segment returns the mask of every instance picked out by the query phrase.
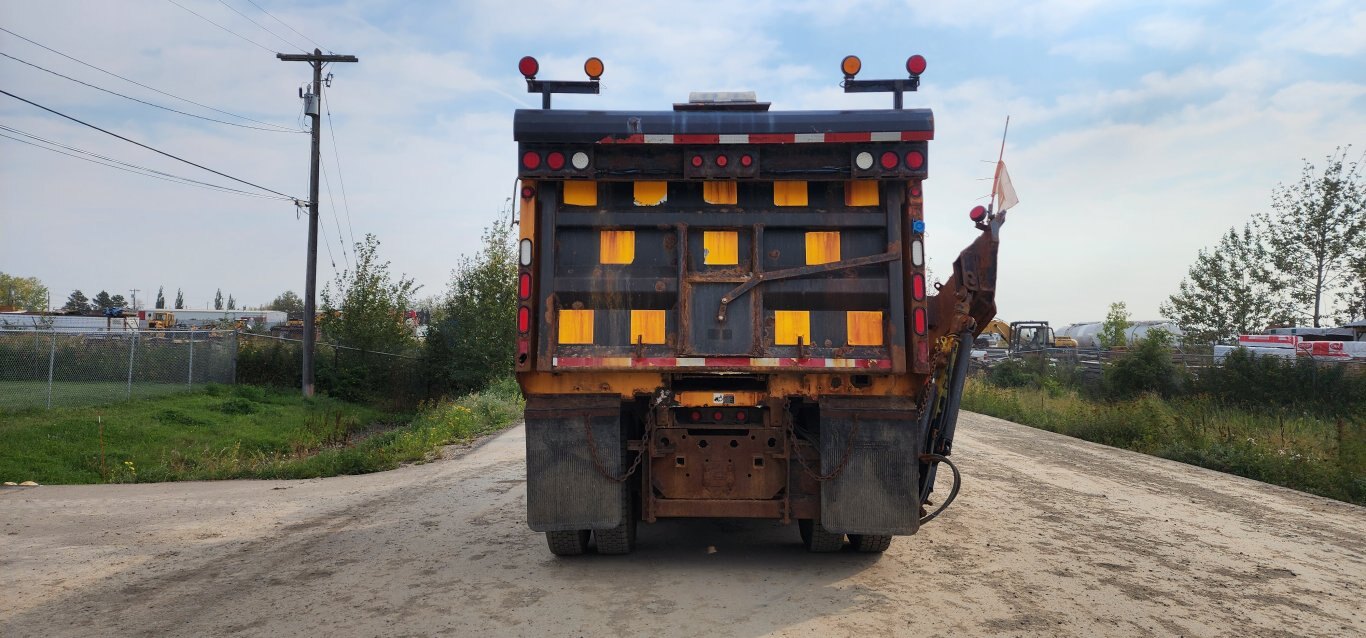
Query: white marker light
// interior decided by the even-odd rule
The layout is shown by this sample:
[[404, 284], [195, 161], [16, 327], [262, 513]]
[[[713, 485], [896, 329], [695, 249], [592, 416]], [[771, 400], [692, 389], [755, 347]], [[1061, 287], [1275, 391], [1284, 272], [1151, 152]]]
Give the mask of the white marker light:
[[589, 159], [586, 153], [581, 151], [573, 154], [571, 158], [572, 167], [578, 170], [582, 170], [587, 168], [589, 164]]
[[873, 164], [873, 157], [870, 153], [865, 151], [857, 154], [855, 158], [855, 163], [859, 170], [869, 170]]

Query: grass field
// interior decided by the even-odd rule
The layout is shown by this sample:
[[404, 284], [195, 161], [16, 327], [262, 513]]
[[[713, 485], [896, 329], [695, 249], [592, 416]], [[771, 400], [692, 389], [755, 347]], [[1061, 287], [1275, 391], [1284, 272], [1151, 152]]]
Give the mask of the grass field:
[[506, 427], [520, 415], [520, 397], [504, 388], [422, 406], [413, 414], [388, 414], [373, 408], [322, 397], [306, 400], [293, 391], [270, 391], [254, 386], [209, 386], [197, 390], [90, 407], [42, 409], [0, 409], [0, 481], [34, 481], [44, 484], [60, 484], [244, 478], [306, 478], [392, 469], [403, 462], [421, 461], [443, 445]]
[[[59, 381], [54, 383], [51, 392], [51, 404], [55, 407], [72, 407], [100, 405], [129, 399], [129, 385], [123, 381], [105, 382], [77, 382]], [[0, 381], [0, 410], [39, 407], [48, 407], [49, 390], [47, 381]], [[190, 386], [184, 384], [135, 382], [131, 388], [131, 397], [135, 399], [171, 394], [191, 390]]]

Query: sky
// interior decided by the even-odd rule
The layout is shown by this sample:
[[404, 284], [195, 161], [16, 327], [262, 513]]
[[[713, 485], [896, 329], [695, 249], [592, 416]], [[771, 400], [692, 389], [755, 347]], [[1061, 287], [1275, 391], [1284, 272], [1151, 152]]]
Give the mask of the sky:
[[[231, 176], [306, 200], [309, 142], [297, 89], [311, 78], [307, 64], [276, 60], [274, 53], [305, 48], [357, 55], [359, 64], [334, 64], [323, 125], [320, 287], [350, 264], [352, 241], [374, 233], [392, 270], [416, 279], [422, 296], [443, 294], [461, 255], [477, 252], [481, 230], [507, 212], [516, 174], [513, 111], [540, 106], [516, 69], [521, 55], [538, 57], [542, 79], [582, 79], [582, 63], [591, 55], [606, 62], [599, 95], [556, 96], [561, 108], [665, 110], [694, 90], [753, 90], [775, 110], [889, 108], [890, 95], [842, 93], [839, 62], [850, 53], [864, 60], [860, 79], [903, 77], [906, 57], [919, 53], [929, 60], [919, 93], [907, 96], [907, 106], [933, 108], [936, 126], [925, 190], [928, 252], [936, 278], [947, 277], [954, 257], [975, 235], [966, 211], [986, 199], [1006, 117], [1011, 118], [1005, 158], [1020, 199], [1002, 233], [997, 303], [1001, 319], [1069, 323], [1102, 319], [1112, 302], [1125, 301], [1133, 319], [1154, 319], [1201, 249], [1268, 208], [1276, 184], [1296, 181], [1305, 160], [1320, 162], [1338, 146], [1366, 147], [1366, 5], [1358, 2], [891, 1], [621, 2], [420, 2], [408, 0], [0, 0], [0, 27], [84, 62], [181, 98], [297, 132], [263, 131], [219, 124], [134, 103], [0, 56], [0, 89]], [[72, 289], [137, 296], [146, 307], [164, 285], [168, 302], [183, 288], [188, 307], [208, 307], [219, 288], [242, 306], [267, 304], [283, 290], [303, 291], [307, 222], [289, 201], [256, 198], [148, 178], [0, 138], [0, 272], [42, 279], [59, 307]], [[0, 94], [0, 125], [117, 160], [256, 193], [256, 189], [163, 157]], [[257, 126], [129, 83], [0, 31], [0, 52], [96, 86], [186, 112]]]

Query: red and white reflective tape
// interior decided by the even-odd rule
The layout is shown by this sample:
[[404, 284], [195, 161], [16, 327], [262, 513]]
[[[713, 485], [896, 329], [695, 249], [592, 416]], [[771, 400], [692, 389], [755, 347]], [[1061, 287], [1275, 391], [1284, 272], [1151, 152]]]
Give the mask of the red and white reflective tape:
[[803, 143], [842, 143], [928, 141], [933, 139], [933, 131], [892, 131], [886, 132], [782, 133], [742, 134], [637, 134], [621, 137], [608, 136], [599, 140], [598, 144], [780, 144]]
[[822, 368], [891, 370], [892, 362], [887, 359], [814, 358], [798, 358], [704, 357], [649, 357], [645, 358], [623, 357], [553, 357], [552, 366], [558, 368], [778, 368]]

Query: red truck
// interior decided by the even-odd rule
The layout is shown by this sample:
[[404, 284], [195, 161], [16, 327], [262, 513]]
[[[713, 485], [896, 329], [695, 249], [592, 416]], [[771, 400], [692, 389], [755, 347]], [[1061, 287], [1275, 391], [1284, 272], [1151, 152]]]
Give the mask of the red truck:
[[843, 549], [878, 553], [944, 509], [958, 491], [957, 469], [950, 493], [927, 512], [938, 466], [947, 463], [972, 339], [993, 316], [998, 234], [1005, 215], [975, 208], [971, 218], [982, 234], [957, 257], [949, 280], [932, 287], [926, 279], [924, 193], [935, 121], [929, 109], [902, 108], [903, 94], [918, 87], [925, 60], [912, 56], [907, 79], [857, 80], [858, 59], [843, 62], [844, 90], [893, 92], [894, 109], [776, 112], [750, 94], [698, 94], [666, 111], [551, 110], [553, 93], [597, 93], [602, 62], [587, 61], [588, 81], [546, 81], [532, 57], [519, 64], [530, 91], [543, 95], [543, 108], [517, 110], [514, 122], [520, 184], [517, 375], [526, 398], [528, 521], [557, 555], [628, 553], [634, 546], [638, 523], [678, 517], [762, 518], [797, 524], [806, 547], [819, 553]]

